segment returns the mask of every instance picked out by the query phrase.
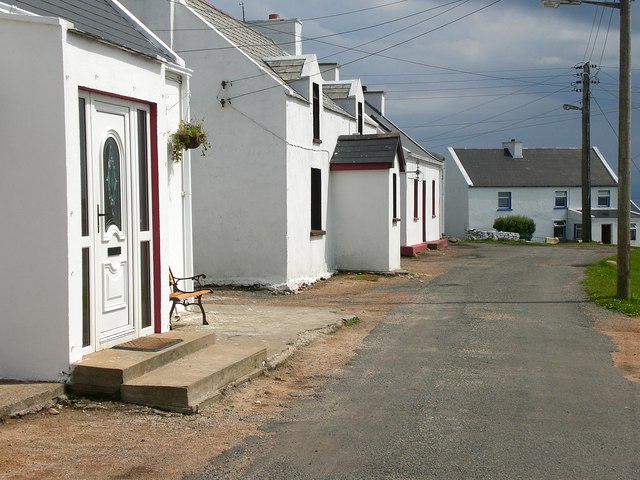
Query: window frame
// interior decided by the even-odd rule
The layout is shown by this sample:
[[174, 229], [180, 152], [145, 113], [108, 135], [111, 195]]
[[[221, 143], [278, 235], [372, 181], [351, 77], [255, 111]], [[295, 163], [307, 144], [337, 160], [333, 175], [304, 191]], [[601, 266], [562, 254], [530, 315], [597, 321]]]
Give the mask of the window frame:
[[312, 104], [313, 126], [313, 143], [321, 143], [320, 111], [320, 85], [314, 82], [312, 85]]
[[[498, 194], [498, 206], [497, 210], [502, 211], [508, 211], [512, 210], [512, 192], [510, 191], [499, 191]], [[506, 197], [507, 203], [508, 201], [508, 206], [501, 206], [501, 200], [504, 200]]]
[[[567, 238], [567, 221], [565, 220], [553, 220], [553, 233], [554, 237], [566, 240]], [[556, 235], [556, 229], [558, 228], [562, 228], [563, 234], [564, 235]]]
[[[555, 195], [554, 206], [555, 209], [567, 209], [568, 207], [568, 193], [567, 189], [562, 191], [555, 191]], [[559, 205], [559, 200], [561, 201]]]
[[597, 206], [601, 208], [606, 208], [610, 207], [611, 203], [611, 191], [609, 190], [598, 190], [597, 202]]
[[322, 170], [319, 168], [310, 168], [310, 236], [321, 236], [327, 233], [322, 226]]

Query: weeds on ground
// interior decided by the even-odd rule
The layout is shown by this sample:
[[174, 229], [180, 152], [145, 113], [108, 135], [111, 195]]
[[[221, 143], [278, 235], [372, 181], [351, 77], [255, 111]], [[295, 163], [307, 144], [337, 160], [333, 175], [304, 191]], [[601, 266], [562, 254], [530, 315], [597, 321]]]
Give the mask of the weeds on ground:
[[602, 307], [628, 315], [635, 316], [640, 316], [640, 249], [632, 249], [631, 254], [631, 300], [627, 301], [616, 298], [617, 292], [617, 268], [615, 256], [607, 258], [588, 267], [586, 273], [587, 277], [583, 282], [584, 287], [591, 300]]

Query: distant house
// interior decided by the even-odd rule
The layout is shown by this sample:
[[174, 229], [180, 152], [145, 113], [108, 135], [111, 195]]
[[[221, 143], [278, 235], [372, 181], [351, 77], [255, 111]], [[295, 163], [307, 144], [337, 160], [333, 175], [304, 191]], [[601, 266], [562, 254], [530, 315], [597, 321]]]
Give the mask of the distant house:
[[366, 91], [365, 92], [365, 114], [377, 123], [380, 131], [384, 133], [397, 132], [401, 139], [407, 168], [401, 175], [400, 190], [402, 223], [401, 228], [401, 255], [413, 255], [429, 246], [437, 247], [448, 243], [442, 236], [444, 225], [444, 158], [422, 147], [385, 115], [385, 95], [383, 91]]
[[[512, 140], [503, 143], [503, 149], [449, 148], [446, 153], [446, 204], [445, 233], [452, 236], [463, 236], [468, 228], [491, 229], [497, 217], [512, 215], [524, 215], [533, 218], [536, 224], [535, 238], [556, 237], [567, 240], [578, 240], [582, 239], [581, 222], [581, 148], [524, 148], [521, 141]], [[617, 217], [618, 179], [600, 151], [593, 146], [591, 157], [592, 239], [606, 244], [617, 242]], [[640, 217], [635, 212], [632, 216], [632, 244], [638, 245], [636, 230]]]
[[[145, 2], [125, 0], [126, 5], [180, 53], [194, 73], [192, 83], [192, 115], [211, 127], [212, 146], [206, 156], [193, 161], [194, 249], [194, 268], [205, 273], [212, 282], [225, 284], [260, 285], [295, 290], [300, 286], [328, 276], [344, 266], [335, 254], [336, 238], [343, 234], [330, 228], [332, 212], [343, 207], [330, 198], [330, 164], [339, 136], [378, 133], [377, 125], [364, 117], [362, 88], [358, 81], [330, 81], [323, 79], [321, 67], [314, 54], [302, 54], [299, 20], [273, 19], [263, 22], [240, 22], [203, 0], [186, 0], [182, 2]], [[372, 235], [361, 231], [362, 245], [366, 245]], [[370, 252], [371, 266], [380, 261]], [[275, 37], [275, 41], [258, 30]]]
[[168, 265], [181, 272], [191, 270], [191, 246], [188, 159], [176, 165], [167, 156], [167, 136], [187, 114], [189, 74], [180, 58], [114, 0], [70, 0], [63, 2], [11, 0], [11, 4], [0, 2], [0, 43], [5, 46], [0, 54], [3, 67], [0, 89], [4, 93], [0, 119], [5, 174], [0, 177], [0, 216], [3, 222], [0, 252], [3, 275], [0, 284], [3, 312], [0, 322], [0, 378], [64, 380], [81, 356], [120, 342], [169, 328]]

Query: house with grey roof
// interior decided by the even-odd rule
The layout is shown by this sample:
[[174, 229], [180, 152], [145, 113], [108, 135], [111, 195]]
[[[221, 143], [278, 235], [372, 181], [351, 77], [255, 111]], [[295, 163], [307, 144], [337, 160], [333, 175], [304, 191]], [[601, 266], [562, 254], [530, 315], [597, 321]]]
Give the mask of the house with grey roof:
[[[333, 231], [327, 227], [330, 222], [330, 163], [339, 135], [358, 133], [357, 109], [332, 98], [315, 55], [302, 53], [298, 20], [286, 21], [276, 18], [257, 23], [240, 22], [204, 0], [184, 0], [168, 2], [125, 0], [124, 4], [182, 56], [195, 73], [191, 82], [192, 116], [203, 119], [211, 129], [212, 148], [204, 156], [193, 162], [193, 193], [194, 263], [196, 269], [207, 274], [208, 279], [217, 284], [262, 285], [291, 290], [328, 276], [340, 266], [333, 253]], [[362, 133], [376, 133], [378, 128], [371, 122], [364, 122]], [[264, 33], [276, 36], [275, 41]]]
[[[449, 148], [446, 153], [446, 178], [445, 182], [446, 204], [445, 231], [447, 235], [462, 237], [467, 229], [491, 230], [496, 217], [512, 215], [524, 215], [533, 219], [536, 224], [535, 239], [541, 240], [547, 237], [557, 237], [563, 240], [580, 240], [582, 236], [581, 225], [582, 192], [581, 185], [581, 148], [527, 148], [518, 140], [503, 142], [502, 148]], [[591, 153], [592, 240], [607, 244], [616, 243], [617, 223], [618, 179], [608, 163], [597, 147], [593, 147]], [[632, 216], [632, 244], [637, 245], [636, 226], [640, 216], [635, 212]]]
[[401, 218], [401, 255], [411, 256], [427, 248], [436, 248], [447, 245], [447, 240], [442, 237], [444, 225], [444, 157], [426, 149], [419, 144], [385, 115], [385, 92], [365, 90], [365, 117], [374, 121], [382, 133], [397, 132], [400, 136], [406, 162], [406, 170], [400, 174]]
[[10, 173], [0, 176], [0, 211], [4, 233], [0, 239], [0, 260], [4, 273], [0, 291], [4, 310], [0, 325], [0, 378], [66, 381], [73, 365], [85, 355], [145, 335], [169, 330], [168, 268], [188, 273], [191, 267], [189, 154], [181, 164], [174, 164], [167, 154], [167, 136], [187, 114], [189, 75], [183, 60], [117, 2], [112, 0], [15, 0], [0, 3], [0, 42], [5, 46], [0, 53], [3, 68], [0, 89], [4, 93], [0, 119], [5, 165]]

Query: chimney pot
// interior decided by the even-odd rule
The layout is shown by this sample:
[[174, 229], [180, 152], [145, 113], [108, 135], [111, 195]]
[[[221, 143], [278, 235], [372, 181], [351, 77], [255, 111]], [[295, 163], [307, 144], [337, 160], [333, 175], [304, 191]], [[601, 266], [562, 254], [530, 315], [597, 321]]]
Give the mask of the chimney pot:
[[271, 13], [273, 14], [269, 14], [268, 19], [271, 20], [278, 20], [280, 19], [280, 15], [277, 13]]

